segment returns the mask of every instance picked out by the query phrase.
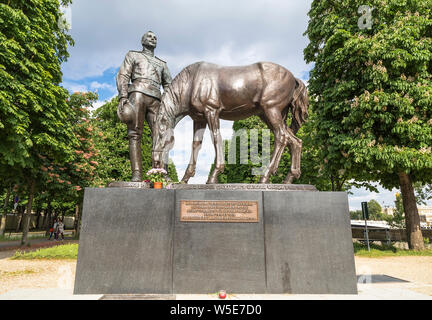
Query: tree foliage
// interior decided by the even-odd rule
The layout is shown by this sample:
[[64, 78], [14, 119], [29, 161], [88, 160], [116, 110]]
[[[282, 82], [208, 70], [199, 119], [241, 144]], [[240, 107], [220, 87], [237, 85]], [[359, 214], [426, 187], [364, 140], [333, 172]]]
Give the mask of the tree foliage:
[[11, 168], [32, 169], [40, 167], [40, 158], [36, 155], [43, 154], [58, 159], [66, 159], [70, 157], [68, 145], [73, 137], [72, 128], [66, 124], [69, 108], [66, 101], [68, 94], [66, 90], [59, 86], [62, 75], [60, 67], [62, 62], [68, 58], [67, 46], [74, 43], [65, 30], [61, 30], [57, 22], [60, 16], [58, 0], [15, 0], [15, 1], [0, 1], [0, 19], [2, 27], [0, 33], [0, 166], [3, 172], [10, 172]]
[[378, 0], [369, 2], [374, 8], [372, 30], [360, 29], [357, 22], [360, 16], [357, 11], [363, 1], [314, 1], [309, 15], [311, 19], [306, 33], [311, 41], [305, 51], [306, 62], [316, 63], [310, 74], [309, 87], [313, 109], [317, 115], [319, 123], [316, 140], [323, 158], [327, 160], [327, 166], [334, 171], [344, 169], [350, 172], [358, 180], [369, 180], [378, 181], [388, 188], [399, 186], [397, 174], [399, 170], [409, 172], [414, 181], [430, 182], [432, 178], [432, 118], [432, 87], [431, 82], [432, 62], [432, 19], [430, 15], [432, 4], [431, 0], [400, 1]]
[[[376, 200], [372, 199], [367, 204], [368, 208], [369, 220], [378, 221], [387, 220], [385, 215], [382, 212], [382, 208], [381, 206]], [[362, 210], [357, 210], [353, 211], [350, 211], [350, 213], [351, 219], [356, 220], [362, 220], [364, 219]]]
[[368, 208], [369, 218], [372, 220], [382, 220], [383, 218], [382, 208], [381, 205], [375, 200], [373, 199], [368, 202]]
[[393, 211], [393, 215], [391, 215], [385, 216], [385, 220], [389, 223], [390, 226], [398, 228], [403, 228], [405, 224], [405, 217], [403, 205], [402, 201], [402, 197], [400, 193], [396, 193], [395, 198], [395, 210]]

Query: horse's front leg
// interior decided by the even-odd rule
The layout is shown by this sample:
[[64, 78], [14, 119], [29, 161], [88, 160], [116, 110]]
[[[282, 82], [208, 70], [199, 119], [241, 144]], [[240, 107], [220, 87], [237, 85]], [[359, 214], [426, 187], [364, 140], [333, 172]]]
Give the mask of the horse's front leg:
[[188, 183], [189, 179], [195, 175], [196, 164], [199, 151], [200, 151], [202, 144], [203, 137], [205, 130], [206, 126], [206, 122], [204, 121], [194, 121], [193, 131], [194, 131], [193, 135], [193, 139], [191, 157], [189, 163], [189, 164], [181, 181], [183, 183]]
[[218, 184], [218, 174], [224, 171], [225, 166], [225, 162], [223, 150], [223, 144], [221, 135], [220, 130], [220, 125], [219, 114], [222, 109], [218, 109], [210, 107], [206, 107], [205, 111], [205, 115], [208, 123], [215, 150], [216, 156], [215, 163], [215, 167], [213, 171], [208, 179], [207, 184]]

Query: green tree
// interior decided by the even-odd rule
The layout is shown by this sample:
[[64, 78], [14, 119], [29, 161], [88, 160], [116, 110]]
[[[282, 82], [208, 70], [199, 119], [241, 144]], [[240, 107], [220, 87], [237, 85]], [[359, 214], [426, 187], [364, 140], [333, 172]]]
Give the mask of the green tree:
[[361, 220], [365, 219], [363, 217], [362, 210], [353, 210], [355, 211], [350, 211], [350, 216], [352, 220]]
[[428, 200], [432, 200], [432, 185], [428, 184], [424, 185], [420, 183], [415, 183], [417, 184], [414, 184], [415, 193], [416, 201], [418, 205], [426, 205]]
[[368, 202], [368, 207], [369, 219], [372, 220], [382, 220], [383, 218], [382, 209], [381, 205], [375, 200], [373, 199]]
[[378, 181], [386, 188], [400, 187], [404, 206], [408, 242], [411, 249], [424, 249], [413, 186], [413, 182], [429, 183], [432, 178], [432, 133], [430, 129], [432, 124], [432, 38], [431, 0], [372, 0], [367, 3], [374, 8], [370, 28], [360, 28], [358, 9], [365, 2], [356, 0], [328, 1], [313, 1], [309, 14], [310, 20], [306, 34], [311, 41], [304, 52], [306, 61], [315, 65], [310, 75], [309, 88], [313, 110], [316, 114], [319, 125], [314, 144], [320, 147], [321, 157], [326, 159], [329, 172], [344, 169], [357, 181]]
[[67, 121], [73, 128], [74, 142], [71, 146], [74, 151], [70, 161], [66, 163], [57, 163], [48, 158], [41, 155], [44, 163], [41, 167], [43, 173], [44, 188], [42, 193], [40, 194], [41, 200], [58, 213], [62, 212], [62, 216], [67, 215], [76, 214], [76, 208], [82, 203], [85, 187], [95, 186], [95, 176], [100, 159], [99, 150], [96, 149], [94, 140], [95, 130], [92, 125], [90, 108], [98, 98], [97, 94], [89, 92], [87, 93], [75, 93], [71, 95], [67, 102], [69, 106], [70, 110]]
[[398, 228], [403, 228], [405, 225], [405, 220], [404, 209], [401, 195], [398, 191], [395, 196], [395, 210], [393, 211], [393, 215], [391, 215], [385, 216], [385, 220], [389, 223], [390, 226]]
[[[29, 217], [32, 207], [32, 201], [39, 182], [41, 161], [40, 154], [60, 162], [69, 161], [71, 154], [70, 142], [74, 139], [71, 126], [67, 123], [68, 106], [66, 102], [68, 95], [67, 91], [58, 85], [62, 80], [61, 63], [68, 58], [67, 46], [73, 43], [72, 39], [58, 22], [61, 16], [59, 0], [16, 0], [12, 1], [0, 1], [0, 19], [2, 27], [0, 31], [0, 174], [23, 181], [27, 184], [28, 202], [24, 223], [23, 244], [27, 244], [27, 236]], [[67, 6], [71, 1], [65, 0], [60, 3]]]

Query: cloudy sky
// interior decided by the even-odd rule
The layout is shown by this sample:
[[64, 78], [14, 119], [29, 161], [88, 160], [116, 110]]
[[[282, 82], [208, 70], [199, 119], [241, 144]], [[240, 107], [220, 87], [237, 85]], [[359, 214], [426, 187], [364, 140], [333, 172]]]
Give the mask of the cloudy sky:
[[[98, 92], [100, 100], [95, 107], [99, 106], [117, 94], [114, 77], [127, 51], [141, 49], [140, 38], [146, 31], [153, 30], [159, 39], [155, 54], [166, 61], [173, 77], [186, 66], [197, 61], [206, 61], [224, 65], [244, 65], [260, 61], [272, 61], [287, 67], [297, 77], [306, 81], [312, 66], [305, 63], [303, 57], [303, 50], [309, 41], [303, 35], [307, 27], [308, 19], [307, 13], [312, 0], [216, 0], [163, 0], [75, 0], [67, 14], [72, 27], [71, 34], [75, 41], [75, 46], [69, 49], [70, 58], [63, 66], [63, 85], [72, 92], [89, 90]], [[182, 177], [190, 156], [192, 133], [192, 120], [184, 118], [175, 129], [176, 144], [170, 155], [177, 167], [179, 178]], [[214, 150], [207, 131], [204, 138], [203, 147], [199, 156], [196, 175], [189, 183], [205, 183], [210, 166], [214, 158]], [[358, 189], [349, 198], [351, 209], [359, 209], [361, 201], [377, 200], [383, 205], [393, 205], [395, 190], [389, 191], [383, 190], [378, 194], [372, 194], [366, 190]], [[229, 139], [232, 133], [230, 121], [222, 121], [222, 134], [224, 139]]]

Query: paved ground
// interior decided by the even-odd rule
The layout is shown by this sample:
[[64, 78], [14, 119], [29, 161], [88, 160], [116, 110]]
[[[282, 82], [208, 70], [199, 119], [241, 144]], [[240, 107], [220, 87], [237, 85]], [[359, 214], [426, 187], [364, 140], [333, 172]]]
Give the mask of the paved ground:
[[[228, 294], [227, 300], [235, 300], [239, 299], [246, 300], [298, 300], [302, 299], [321, 300], [340, 299], [347, 300], [381, 299], [390, 300], [410, 299], [420, 300], [432, 300], [432, 257], [413, 257], [369, 258], [356, 257], [356, 266], [359, 282], [358, 287], [359, 295], [295, 295], [283, 294], [279, 295], [247, 294]], [[218, 299], [217, 294], [199, 295], [147, 295], [133, 296], [73, 295], [73, 288], [76, 264], [76, 260], [11, 260], [6, 258], [0, 259], [0, 300], [27, 300], [31, 299], [64, 300], [88, 299], [92, 300], [105, 299], [166, 299], [189, 300], [209, 300]]]

